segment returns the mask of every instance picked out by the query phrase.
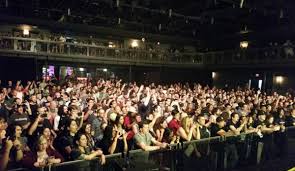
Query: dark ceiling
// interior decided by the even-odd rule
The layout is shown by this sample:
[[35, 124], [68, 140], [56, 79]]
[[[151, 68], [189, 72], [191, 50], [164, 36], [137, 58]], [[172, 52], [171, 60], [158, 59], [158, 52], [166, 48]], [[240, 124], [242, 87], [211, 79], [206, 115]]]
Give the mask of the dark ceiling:
[[[231, 47], [241, 40], [248, 40], [256, 46], [260, 46], [264, 43], [275, 41], [279, 42], [288, 39], [293, 39], [294, 33], [295, 0], [13, 0], [15, 1], [8, 0], [8, 4], [9, 12], [20, 15], [29, 15], [33, 17], [41, 17], [63, 22], [74, 22], [83, 23], [91, 25], [108, 26], [135, 31], [171, 35], [180, 35], [186, 37], [190, 37], [202, 41], [203, 46], [210, 47], [222, 47], [220, 41], [227, 42], [226, 44]], [[5, 6], [5, 0], [0, 0], [2, 3], [1, 7]], [[67, 14], [70, 8], [70, 15]]]

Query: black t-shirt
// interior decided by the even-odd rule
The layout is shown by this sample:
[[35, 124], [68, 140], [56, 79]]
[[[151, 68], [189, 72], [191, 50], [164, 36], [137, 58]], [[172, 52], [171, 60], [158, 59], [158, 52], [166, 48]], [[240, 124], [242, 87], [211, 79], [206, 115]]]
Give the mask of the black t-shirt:
[[201, 139], [205, 138], [209, 138], [210, 136], [210, 132], [207, 128], [207, 127], [204, 126], [199, 128], [200, 132], [200, 137]]
[[295, 123], [295, 118], [291, 116], [287, 116], [289, 117], [286, 117], [286, 125], [287, 127], [292, 126], [293, 126], [293, 123]]
[[3, 103], [1, 104], [0, 105], [0, 117], [5, 118], [5, 120], [8, 120], [9, 116], [9, 112], [5, 106], [5, 104]]
[[152, 107], [151, 100], [146, 107], [143, 103], [139, 103], [138, 106], [138, 113], [140, 114], [143, 119], [145, 119], [148, 114], [152, 112]]
[[212, 124], [211, 127], [210, 131], [211, 129], [211, 135], [212, 137], [219, 136], [221, 135], [216, 134], [221, 130], [223, 130], [223, 128], [221, 128], [216, 124]]
[[66, 131], [66, 126], [67, 124], [70, 120], [69, 116], [65, 115], [60, 115], [60, 119], [58, 127], [59, 131], [62, 131], [60, 132], [65, 131]]
[[226, 129], [225, 127], [226, 131], [232, 130], [230, 128], [230, 126], [234, 126], [236, 129], [240, 127], [240, 123], [239, 122], [235, 123], [231, 122], [233, 121], [231, 119], [227, 124]]
[[[231, 119], [227, 124], [227, 126], [225, 128], [227, 132], [230, 131], [231, 131], [230, 126], [234, 126], [236, 129], [240, 127], [240, 123], [239, 122], [235, 123], [231, 122], [233, 121]], [[236, 144], [238, 140], [238, 138], [236, 137], [228, 137], [226, 142], [230, 144]]]
[[[219, 152], [223, 150], [224, 148], [224, 142], [220, 142], [214, 141], [211, 143], [211, 147], [212, 147], [214, 151]], [[221, 130], [223, 130], [223, 128], [221, 128], [216, 124], [212, 124], [211, 127], [211, 135], [212, 137], [219, 136], [221, 135], [216, 134]]]
[[282, 125], [281, 124], [285, 125], [286, 121], [285, 118], [276, 117], [274, 120], [274, 123], [278, 125]]
[[261, 126], [265, 126], [266, 125], [265, 121], [256, 120], [253, 125], [254, 128], [256, 128], [261, 125]]
[[82, 153], [78, 147], [74, 147], [76, 148], [73, 148], [70, 154], [71, 161], [72, 160], [84, 160], [85, 155], [87, 155], [91, 154], [91, 149], [87, 147], [83, 150], [85, 150], [85, 153]]
[[65, 148], [69, 146], [70, 147], [73, 149], [74, 147], [74, 136], [72, 136], [68, 133], [63, 136], [59, 137], [55, 139], [55, 147], [57, 148], [64, 158], [64, 159], [69, 160], [71, 159], [69, 154], [66, 152]]
[[[102, 149], [104, 154], [109, 154], [108, 150], [110, 146], [111, 146], [113, 142], [112, 138], [113, 126], [110, 125], [106, 127], [104, 131], [104, 136], [101, 142], [100, 146]], [[122, 135], [119, 139], [118, 137], [117, 144], [116, 148], [114, 152], [115, 153], [119, 153], [123, 151], [124, 149], [124, 143], [122, 137]]]
[[[111, 146], [113, 142], [113, 140], [109, 140], [103, 139], [101, 145], [102, 149], [104, 154], [110, 154], [109, 151], [108, 151]], [[120, 153], [124, 151], [124, 143], [122, 137], [120, 137], [117, 141], [117, 143], [114, 153]]]
[[[197, 147], [199, 151], [202, 155], [202, 156], [206, 156], [208, 154], [209, 142], [210, 141], [205, 141], [207, 142], [197, 144]], [[200, 137], [201, 139], [205, 138], [209, 138], [210, 136], [210, 132], [207, 128], [207, 127], [204, 126], [199, 128], [200, 133]]]

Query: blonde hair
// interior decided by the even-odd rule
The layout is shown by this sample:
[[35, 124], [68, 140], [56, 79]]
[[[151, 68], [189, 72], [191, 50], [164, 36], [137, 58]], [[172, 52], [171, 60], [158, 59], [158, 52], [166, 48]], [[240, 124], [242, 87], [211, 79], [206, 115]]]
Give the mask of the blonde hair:
[[189, 116], [187, 116], [185, 117], [181, 120], [181, 125], [186, 132], [189, 132], [189, 126], [191, 126], [187, 124], [190, 123], [191, 119]]
[[47, 140], [44, 135], [41, 135], [38, 140], [38, 144], [39, 144], [43, 141], [45, 140], [46, 142]]
[[38, 139], [36, 149], [37, 147], [37, 151], [40, 150], [39, 147], [40, 144], [41, 146], [42, 142], [46, 141], [46, 143], [48, 143], [47, 138], [46, 140], [45, 136], [41, 135]]

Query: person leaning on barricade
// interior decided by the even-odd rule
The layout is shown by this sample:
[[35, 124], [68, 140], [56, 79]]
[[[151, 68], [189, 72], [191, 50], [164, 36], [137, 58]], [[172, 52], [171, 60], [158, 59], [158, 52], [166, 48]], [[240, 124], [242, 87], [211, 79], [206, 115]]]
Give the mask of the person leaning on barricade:
[[[273, 147], [273, 132], [281, 130], [279, 125], [274, 125], [273, 122], [273, 118], [271, 115], [267, 118], [269, 119], [267, 120], [265, 111], [260, 110], [257, 115], [258, 115], [257, 119], [254, 123], [254, 127], [259, 130], [258, 133], [258, 134], [260, 137], [260, 139], [258, 139], [257, 150], [257, 162], [260, 162], [261, 159], [266, 160], [271, 159], [273, 154], [272, 155]], [[268, 118], [272, 117], [272, 121]]]
[[153, 137], [152, 136], [149, 132], [149, 123], [146, 121], [142, 121], [144, 122], [139, 123], [139, 131], [134, 137], [136, 144], [139, 148], [145, 151], [149, 151], [158, 150], [162, 148], [166, 148], [168, 144], [166, 143], [162, 143], [158, 141]]
[[98, 149], [94, 149], [87, 145], [88, 144], [86, 135], [82, 133], [79, 133], [75, 135], [74, 142], [75, 144], [70, 154], [72, 160], [92, 160], [96, 157], [99, 157], [100, 161], [100, 162], [103, 166], [106, 162], [106, 160], [102, 150]]
[[34, 149], [30, 152], [25, 155], [22, 161], [22, 164], [27, 168], [41, 168], [49, 165], [56, 164], [63, 162], [64, 159], [63, 158], [55, 149], [50, 148], [50, 146], [48, 143], [47, 139], [42, 134], [38, 139], [36, 149]]

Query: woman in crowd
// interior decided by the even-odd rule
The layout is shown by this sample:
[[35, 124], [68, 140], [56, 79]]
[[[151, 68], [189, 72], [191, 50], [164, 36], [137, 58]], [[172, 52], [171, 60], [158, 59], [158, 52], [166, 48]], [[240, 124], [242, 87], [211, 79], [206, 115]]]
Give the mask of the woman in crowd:
[[28, 168], [39, 168], [44, 167], [51, 164], [57, 164], [62, 162], [63, 161], [63, 157], [55, 150], [51, 148], [49, 148], [47, 140], [44, 136], [41, 136], [38, 138], [36, 150], [33, 150], [24, 157], [22, 161], [23, 165]]
[[9, 131], [7, 135], [7, 136], [13, 138], [11, 139], [18, 140], [20, 143], [20, 148], [23, 152], [27, 152], [31, 150], [30, 149], [27, 144], [28, 143], [28, 139], [24, 136], [22, 136], [22, 127], [19, 125], [10, 125], [8, 129]]
[[102, 151], [100, 150], [95, 150], [91, 148], [88, 146], [86, 145], [88, 144], [86, 135], [81, 133], [79, 133], [75, 136], [74, 140], [75, 144], [73, 149], [72, 150], [70, 154], [73, 161], [74, 160], [92, 160], [96, 157], [100, 156], [100, 162], [102, 165], [106, 163], [105, 157]]
[[67, 127], [67, 131], [63, 134], [60, 134], [60, 136], [56, 138], [54, 143], [56, 148], [60, 151], [65, 160], [69, 160], [71, 159], [70, 156], [72, 150], [75, 144], [74, 139], [75, 136], [79, 129], [78, 130], [78, 125], [76, 120], [69, 120], [66, 127]]
[[[193, 124], [192, 120], [193, 119], [188, 116], [184, 117], [181, 121], [181, 126], [178, 130], [178, 132], [177, 132], [180, 137], [181, 140], [184, 141], [191, 141], [192, 139], [197, 138], [197, 133], [196, 135], [195, 132], [196, 125], [194, 124]], [[194, 133], [195, 134], [195, 138], [194, 135]]]
[[95, 141], [93, 136], [94, 132], [92, 130], [91, 124], [87, 123], [83, 125], [79, 132], [84, 134], [86, 136], [88, 145], [91, 149], [95, 149]]
[[167, 119], [163, 116], [162, 116], [158, 118], [157, 118], [155, 123], [153, 127], [153, 130], [156, 136], [156, 140], [160, 142], [162, 142], [164, 135], [165, 130], [167, 127], [168, 126], [165, 120]]

